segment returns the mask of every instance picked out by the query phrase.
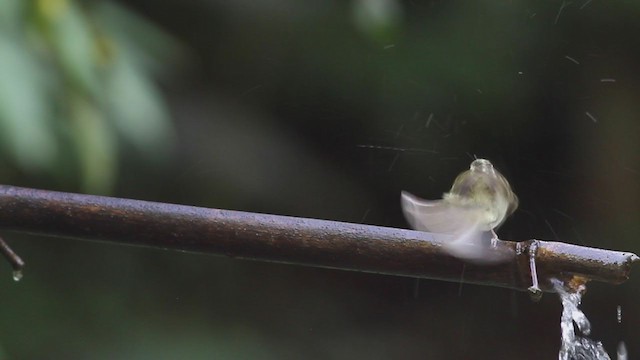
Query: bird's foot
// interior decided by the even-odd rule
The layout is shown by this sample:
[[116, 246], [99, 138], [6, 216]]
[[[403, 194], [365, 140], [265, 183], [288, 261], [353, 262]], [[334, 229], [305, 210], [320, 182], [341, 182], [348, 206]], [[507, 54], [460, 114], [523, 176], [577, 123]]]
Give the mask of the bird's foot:
[[500, 240], [497, 235], [495, 231], [492, 228], [491, 233], [492, 236], [491, 241], [491, 246], [492, 248], [496, 248], [499, 240]]

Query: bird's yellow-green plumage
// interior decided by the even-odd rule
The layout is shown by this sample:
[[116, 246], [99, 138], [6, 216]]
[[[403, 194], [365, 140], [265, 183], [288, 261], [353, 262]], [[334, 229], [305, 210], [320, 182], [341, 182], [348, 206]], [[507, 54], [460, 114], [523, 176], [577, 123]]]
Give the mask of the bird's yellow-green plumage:
[[492, 165], [488, 160], [482, 159], [477, 159], [472, 162], [470, 169], [460, 174], [455, 180], [449, 193], [444, 194], [443, 199], [457, 205], [464, 206], [477, 207], [486, 211], [486, 217], [484, 223], [486, 230], [491, 230], [497, 227], [503, 223], [505, 219], [515, 211], [519, 202], [517, 197], [513, 192], [508, 182]]
[[418, 230], [453, 235], [453, 240], [445, 246], [453, 256], [481, 262], [486, 261], [491, 257], [481, 243], [482, 234], [489, 231], [495, 236], [494, 229], [504, 222], [507, 217], [514, 212], [518, 205], [518, 198], [513, 192], [508, 182], [493, 166], [487, 159], [476, 159], [471, 164], [470, 169], [461, 173], [455, 180], [450, 191], [444, 194], [443, 199], [433, 201], [420, 199], [406, 192], [401, 193], [402, 207], [406, 218], [413, 228]]

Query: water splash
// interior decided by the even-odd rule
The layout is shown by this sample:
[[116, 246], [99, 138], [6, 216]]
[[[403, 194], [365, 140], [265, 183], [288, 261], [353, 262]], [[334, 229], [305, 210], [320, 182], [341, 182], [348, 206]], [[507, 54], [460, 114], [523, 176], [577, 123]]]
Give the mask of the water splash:
[[23, 274], [22, 270], [14, 270], [13, 273], [13, 280], [17, 282], [21, 280], [23, 276]]
[[582, 284], [576, 292], [568, 292], [561, 281], [554, 279], [552, 280], [555, 290], [559, 295], [563, 308], [561, 319], [561, 347], [559, 353], [559, 360], [612, 360], [604, 349], [601, 342], [593, 340], [587, 337], [591, 331], [591, 326], [589, 321], [584, 314], [578, 307], [580, 305], [582, 295], [586, 289]]

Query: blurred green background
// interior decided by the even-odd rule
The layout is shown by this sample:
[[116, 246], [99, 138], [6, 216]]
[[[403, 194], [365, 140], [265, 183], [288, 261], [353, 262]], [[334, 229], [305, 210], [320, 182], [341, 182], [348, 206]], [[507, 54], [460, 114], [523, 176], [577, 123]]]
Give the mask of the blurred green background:
[[[407, 228], [399, 207], [399, 192], [404, 189], [425, 198], [438, 198], [475, 156], [488, 158], [508, 177], [520, 199], [521, 207], [498, 232], [503, 239], [547, 239], [640, 253], [640, 72], [640, 5], [631, 1], [406, 1], [384, 0], [318, 1], [190, 1], [4, 0], [0, 2], [0, 183], [202, 206]], [[554, 295], [533, 304], [526, 294], [504, 289], [422, 280], [417, 288], [415, 279], [263, 263], [67, 239], [3, 234], [27, 263], [24, 280], [14, 284], [8, 265], [0, 279], [0, 359], [556, 359], [560, 343], [560, 303]], [[592, 283], [582, 305], [593, 326], [593, 338], [601, 340], [614, 358], [617, 342], [625, 340], [632, 359], [640, 353], [640, 274], [621, 286]], [[616, 323], [616, 306], [622, 306], [623, 323]]]

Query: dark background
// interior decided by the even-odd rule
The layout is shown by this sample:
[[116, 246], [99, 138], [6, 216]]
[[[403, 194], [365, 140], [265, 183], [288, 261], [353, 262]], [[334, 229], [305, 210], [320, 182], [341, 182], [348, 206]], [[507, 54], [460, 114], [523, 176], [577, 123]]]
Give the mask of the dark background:
[[[425, 198], [439, 198], [475, 156], [489, 159], [511, 182], [522, 206], [499, 230], [500, 238], [512, 240], [541, 239], [640, 253], [640, 95], [640, 5], [630, 1], [389, 1], [378, 16], [366, 13], [367, 5], [356, 1], [157, 1], [131, 0], [119, 2], [173, 35], [185, 48], [184, 62], [159, 80], [175, 127], [176, 147], [157, 164], [124, 152], [113, 196], [406, 228], [399, 205], [399, 191], [406, 190]], [[560, 304], [556, 296], [547, 293], [540, 303], [532, 303], [526, 294], [505, 289], [422, 280], [417, 291], [415, 279], [290, 266], [81, 241], [5, 233], [9, 242], [28, 263], [23, 282], [13, 283], [8, 274], [0, 277], [0, 358], [7, 359], [502, 359], [556, 359], [560, 344]], [[625, 285], [591, 284], [582, 306], [593, 325], [592, 338], [601, 340], [614, 359], [617, 342], [625, 340], [632, 359], [640, 352], [640, 282], [634, 273]], [[12, 183], [79, 192], [72, 186], [24, 176]], [[622, 324], [616, 322], [616, 306], [622, 306]]]

